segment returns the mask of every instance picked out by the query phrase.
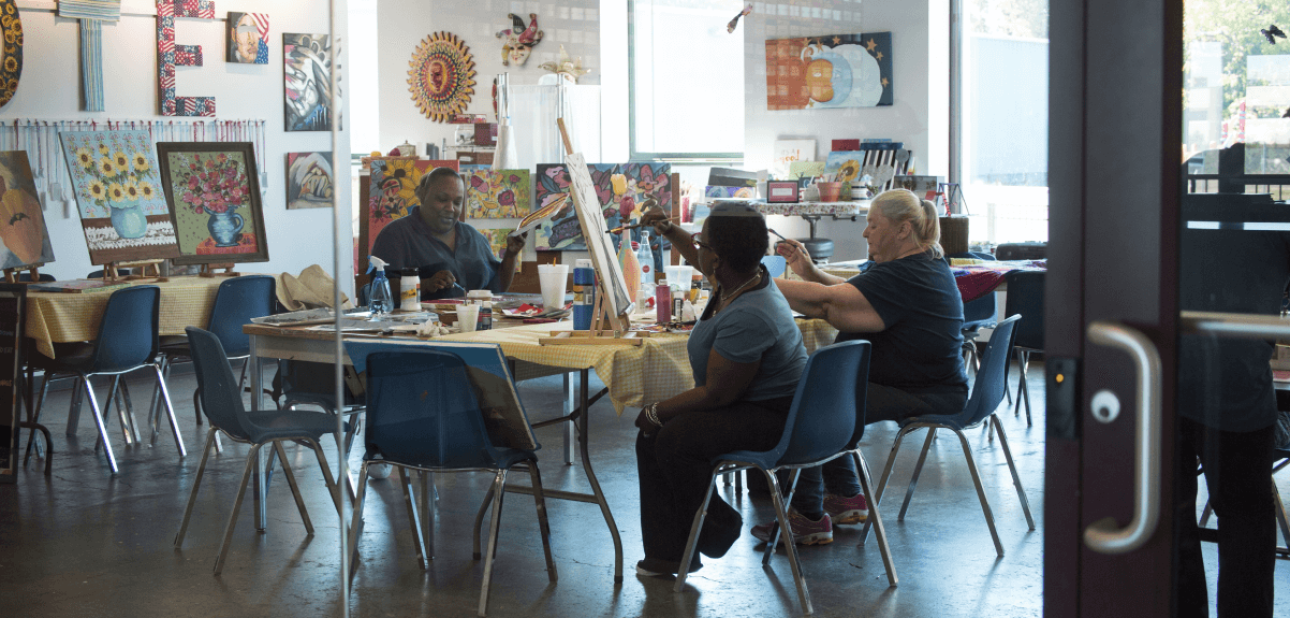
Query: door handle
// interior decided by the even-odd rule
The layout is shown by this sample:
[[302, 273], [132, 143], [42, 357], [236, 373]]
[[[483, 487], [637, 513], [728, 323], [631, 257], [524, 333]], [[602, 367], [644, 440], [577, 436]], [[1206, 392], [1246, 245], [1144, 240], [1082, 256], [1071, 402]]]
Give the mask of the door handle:
[[1157, 529], [1160, 513], [1160, 452], [1162, 377], [1161, 359], [1153, 342], [1140, 332], [1117, 322], [1109, 321], [1095, 321], [1088, 326], [1088, 340], [1096, 344], [1124, 351], [1133, 358], [1137, 370], [1135, 382], [1136, 403], [1135, 410], [1136, 437], [1134, 444], [1134, 505], [1133, 518], [1126, 527], [1120, 528], [1113, 517], [1106, 517], [1091, 524], [1084, 532], [1084, 542], [1091, 550], [1106, 554], [1122, 554], [1136, 550], [1147, 542]]

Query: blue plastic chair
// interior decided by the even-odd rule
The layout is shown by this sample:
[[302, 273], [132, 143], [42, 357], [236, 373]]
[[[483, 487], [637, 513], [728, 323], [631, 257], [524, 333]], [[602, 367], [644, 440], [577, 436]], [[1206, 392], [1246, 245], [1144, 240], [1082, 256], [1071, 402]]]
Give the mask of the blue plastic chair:
[[[17, 275], [17, 280], [20, 282], [32, 282], [30, 271], [23, 271]], [[52, 275], [44, 273], [40, 273], [38, 279], [39, 282], [51, 282], [56, 281], [56, 278]]]
[[[142, 285], [121, 289], [113, 292], [101, 317], [98, 336], [94, 342], [64, 347], [54, 359], [36, 352], [30, 360], [33, 365], [45, 371], [36, 411], [36, 422], [38, 422], [50, 381], [61, 374], [75, 376], [89, 399], [98, 431], [113, 474], [119, 470], [108, 438], [105, 425], [123, 375], [147, 367], [153, 368], [175, 441], [181, 457], [187, 456], [163, 376], [159, 356], [158, 324], [160, 291], [157, 286]], [[111, 375], [113, 379], [104, 407], [100, 410], [89, 378], [97, 375]], [[131, 411], [129, 419], [123, 406], [117, 406], [127, 443], [139, 442], [137, 424]]]
[[766, 267], [768, 272], [772, 278], [778, 278], [784, 275], [787, 269], [786, 260], [783, 256], [776, 255], [764, 256], [761, 260], [761, 264]]
[[[855, 458], [864, 494], [871, 507], [869, 521], [877, 524], [879, 545], [890, 586], [897, 586], [897, 579], [877, 505], [870, 491], [870, 477], [866, 460], [857, 446], [864, 433], [864, 417], [871, 343], [865, 341], [849, 341], [821, 348], [811, 355], [795, 392], [780, 442], [774, 449], [762, 452], [738, 451], [718, 456], [711, 460], [713, 469], [703, 503], [696, 514], [682, 559], [674, 590], [680, 592], [684, 585], [717, 476], [732, 471], [759, 469], [766, 477], [779, 524], [766, 546], [762, 564], [767, 565], [782, 531], [788, 524], [785, 505], [790, 503], [801, 469], [817, 466], [848, 454]], [[790, 534], [782, 536], [800, 599], [806, 615], [813, 612], [808, 589], [801, 571], [796, 546]], [[787, 496], [782, 497], [776, 473], [781, 470], [792, 470]]]
[[1005, 306], [1005, 317], [1021, 314], [1027, 316], [1018, 326], [1015, 343], [1015, 349], [1020, 371], [1015, 416], [1019, 415], [1023, 399], [1024, 400], [1028, 426], [1032, 425], [1031, 412], [1027, 381], [1028, 363], [1032, 352], [1044, 352], [1044, 317], [1045, 271], [1013, 271], [1006, 274], [1007, 296]]
[[[976, 340], [982, 328], [994, 328], [997, 323], [997, 313], [998, 307], [995, 293], [991, 292], [986, 295], [963, 304], [964, 314], [964, 323], [962, 329], [964, 340], [962, 349], [965, 356], [971, 360], [973, 369], [979, 371], [980, 367], [980, 359], [977, 351]], [[987, 253], [969, 251], [948, 255], [947, 258], [953, 259], [957, 258], [968, 259], [994, 260], [993, 256]]]
[[[425, 473], [479, 471], [491, 471], [495, 475], [490, 491], [493, 509], [478, 614], [486, 615], [508, 469], [523, 463], [530, 474], [550, 582], [558, 580], [550, 546], [550, 532], [535, 451], [495, 446], [490, 438], [462, 357], [441, 348], [401, 352], [380, 352], [367, 355], [367, 421], [364, 433], [365, 450], [349, 540], [351, 551], [356, 551], [370, 465], [388, 464], [398, 468], [420, 564], [424, 570], [433, 558], [433, 538], [423, 535], [408, 472], [413, 470]], [[480, 558], [477, 535], [475, 559]], [[512, 388], [514, 378], [507, 376]]]
[[[249, 337], [241, 330], [251, 319], [273, 314], [276, 282], [274, 277], [265, 275], [235, 277], [223, 281], [217, 289], [206, 329], [218, 338], [230, 361], [248, 359], [250, 354]], [[163, 360], [163, 374], [168, 380], [172, 364], [177, 360], [193, 357], [188, 341], [182, 341], [162, 346]], [[194, 409], [197, 424], [202, 425], [200, 390], [194, 393]], [[249, 362], [244, 364], [238, 384], [240, 388], [246, 377]], [[153, 411], [154, 419], [156, 411], [154, 403]], [[156, 432], [156, 426], [154, 421], [154, 439]]]
[[[952, 430], [959, 438], [998, 556], [1003, 558], [1004, 550], [996, 530], [992, 513], [968, 442], [962, 430], [987, 421], [996, 431], [1030, 530], [1035, 530], [1035, 524], [1001, 424], [994, 414], [1003, 399], [1007, 366], [1021, 315], [1016, 315], [1001, 321], [994, 331], [982, 356], [982, 368], [976, 377], [973, 390], [962, 412], [951, 415], [934, 415], [908, 418], [900, 422], [900, 429], [895, 439], [878, 486], [877, 499], [869, 502], [873, 509], [880, 501], [904, 437], [911, 432], [921, 429], [928, 429], [928, 434], [898, 515], [898, 521], [903, 521], [929, 450], [938, 429]], [[870, 527], [866, 522], [862, 538], [866, 538]]]
[[279, 459], [308, 534], [313, 534], [313, 528], [282, 443], [287, 440], [304, 442], [315, 453], [334, 503], [339, 499], [334, 481], [319, 441], [321, 436], [336, 433], [335, 417], [316, 412], [280, 411], [248, 413], [219, 338], [211, 332], [188, 326], [187, 333], [204, 412], [210, 420], [201, 461], [194, 480], [182, 521], [174, 542], [176, 549], [182, 545], [211, 450], [217, 433], [221, 431], [232, 440], [251, 445], [237, 495], [214, 566], [214, 575], [221, 572], [250, 476], [254, 470], [258, 452], [265, 446], [271, 444]]

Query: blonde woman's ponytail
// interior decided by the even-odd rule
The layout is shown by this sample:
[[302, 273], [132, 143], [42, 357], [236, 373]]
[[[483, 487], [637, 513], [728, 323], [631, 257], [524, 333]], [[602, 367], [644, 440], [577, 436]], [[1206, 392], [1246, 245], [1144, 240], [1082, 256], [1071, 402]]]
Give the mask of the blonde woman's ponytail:
[[941, 233], [939, 222], [939, 215], [933, 202], [922, 198], [921, 203], [923, 217], [922, 234], [920, 234], [922, 244], [931, 250], [935, 258], [939, 259], [944, 257], [944, 251], [940, 243]]

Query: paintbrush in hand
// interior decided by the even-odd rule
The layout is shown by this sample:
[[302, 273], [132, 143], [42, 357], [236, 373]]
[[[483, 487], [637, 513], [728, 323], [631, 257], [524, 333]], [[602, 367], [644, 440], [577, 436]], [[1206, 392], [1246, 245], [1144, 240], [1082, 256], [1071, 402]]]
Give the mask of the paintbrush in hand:
[[[622, 226], [609, 230], [609, 233], [616, 234], [629, 230], [638, 228], [642, 226], [642, 223], [635, 223]], [[664, 219], [668, 221], [677, 221], [681, 218], [678, 215]]]

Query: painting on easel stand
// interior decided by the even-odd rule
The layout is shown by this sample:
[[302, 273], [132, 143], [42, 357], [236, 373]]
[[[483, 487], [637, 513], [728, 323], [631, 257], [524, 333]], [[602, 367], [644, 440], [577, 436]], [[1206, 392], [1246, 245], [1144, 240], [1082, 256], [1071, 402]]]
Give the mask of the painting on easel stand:
[[165, 196], [171, 205], [179, 241], [180, 256], [173, 261], [177, 264], [197, 264], [268, 261], [269, 257], [265, 237], [259, 185], [253, 146], [250, 142], [159, 142], [157, 146]]
[[888, 32], [875, 33], [830, 35], [801, 38], [770, 40], [765, 41], [767, 88], [768, 110], [785, 110], [888, 106], [893, 105], [892, 62], [892, 34]]
[[[672, 204], [671, 168], [667, 163], [602, 164], [587, 165], [592, 191], [600, 207], [608, 230], [624, 225], [630, 220], [639, 218], [643, 212], [642, 205], [647, 199], [653, 199], [666, 209]], [[567, 205], [537, 228], [536, 249], [541, 251], [564, 250], [587, 251], [588, 247], [571, 203]], [[538, 178], [535, 184], [534, 201], [540, 208], [570, 192], [571, 180], [566, 164], [537, 164]]]
[[26, 152], [21, 151], [0, 152], [0, 245], [0, 267], [6, 270], [29, 268], [53, 262], [54, 256], [41, 206], [36, 197], [37, 192]]
[[179, 249], [171, 213], [163, 196], [150, 138], [145, 131], [99, 131], [79, 132], [63, 131], [60, 135], [92, 264], [178, 257]]

